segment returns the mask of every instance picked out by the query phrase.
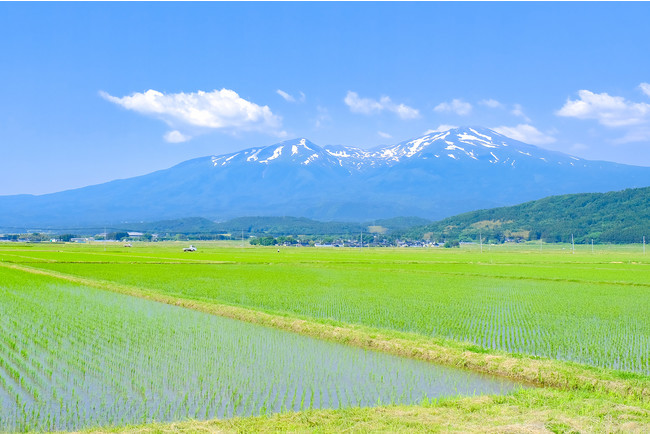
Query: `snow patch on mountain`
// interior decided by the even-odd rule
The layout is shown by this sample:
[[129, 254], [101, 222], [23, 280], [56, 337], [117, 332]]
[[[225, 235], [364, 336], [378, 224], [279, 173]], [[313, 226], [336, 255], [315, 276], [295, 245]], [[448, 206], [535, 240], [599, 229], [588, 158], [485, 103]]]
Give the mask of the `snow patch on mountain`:
[[253, 150], [253, 153], [245, 160], [248, 161], [258, 161], [258, 156], [262, 149], [258, 149], [260, 150]]
[[469, 128], [471, 132], [472, 132], [477, 135], [483, 137], [489, 141], [492, 142], [492, 137], [490, 136], [485, 135], [480, 133], [474, 129], [473, 128]]
[[276, 148], [271, 156], [264, 160], [261, 160], [260, 163], [263, 163], [268, 164], [268, 162], [278, 158], [282, 153], [284, 146], [280, 146]]
[[334, 152], [328, 149], [326, 149], [326, 152], [330, 155], [334, 157], [348, 158], [352, 156], [351, 155], [344, 151], [340, 151]]
[[305, 160], [302, 164], [307, 165], [314, 161], [315, 159], [319, 158], [319, 154], [312, 154], [310, 157]]

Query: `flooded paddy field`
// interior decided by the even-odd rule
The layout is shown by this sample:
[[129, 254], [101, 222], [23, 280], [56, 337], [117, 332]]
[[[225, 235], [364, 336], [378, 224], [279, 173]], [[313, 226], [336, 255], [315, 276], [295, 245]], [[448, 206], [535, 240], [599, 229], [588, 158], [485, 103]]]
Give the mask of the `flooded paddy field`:
[[191, 419], [226, 418], [314, 408], [336, 408], [393, 404], [415, 404], [440, 397], [486, 394], [504, 394], [522, 387], [511, 381], [351, 347], [181, 308], [0, 267], [0, 431], [47, 430], [75, 430], [89, 427]]
[[87, 278], [140, 287], [162, 295], [240, 307], [325, 322], [333, 321], [468, 343], [483, 349], [575, 362], [596, 367], [650, 375], [650, 256], [643, 256], [641, 246], [595, 246], [577, 246], [575, 255], [568, 246], [556, 245], [533, 246], [491, 246], [482, 252], [474, 245], [459, 249], [345, 249], [289, 248], [225, 248], [201, 243], [197, 252], [183, 253], [180, 244], [144, 244], [133, 248], [71, 245], [60, 246], [0, 247], [0, 260]]

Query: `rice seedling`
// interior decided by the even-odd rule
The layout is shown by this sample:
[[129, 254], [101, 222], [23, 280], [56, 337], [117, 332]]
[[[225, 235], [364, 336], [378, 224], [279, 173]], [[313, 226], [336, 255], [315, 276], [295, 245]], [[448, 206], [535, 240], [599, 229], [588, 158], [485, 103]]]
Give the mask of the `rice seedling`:
[[483, 393], [506, 393], [520, 387], [512, 382], [379, 353], [372, 352], [136, 298], [72, 284], [64, 284], [54, 279], [0, 267], [0, 430], [15, 431], [40, 430], [73, 430], [88, 427], [189, 419], [204, 419], [267, 414], [290, 410], [376, 405], [380, 403], [413, 404], [427, 398]]
[[[275, 249], [201, 249], [194, 263], [173, 262], [175, 253], [166, 248], [137, 252], [132, 263], [126, 263], [124, 256], [112, 262], [117, 253], [108, 251], [106, 263], [82, 263], [98, 252], [91, 250], [65, 253], [79, 256], [79, 261], [70, 264], [69, 257], [56, 263], [56, 255], [46, 251], [47, 259], [30, 265], [85, 277], [118, 282], [173, 296], [234, 305], [286, 315], [416, 333], [426, 336], [441, 337], [471, 344], [479, 348], [560, 359], [611, 369], [650, 374], [650, 267], [641, 254], [630, 254], [627, 248], [605, 250], [602, 254], [581, 253], [567, 254], [557, 250], [541, 254], [514, 247], [514, 251], [486, 253], [462, 250], [455, 252], [368, 249], [363, 252], [348, 250], [286, 249], [279, 258]], [[157, 263], [150, 263], [151, 258], [169, 258]], [[35, 258], [40, 252], [29, 252]]]

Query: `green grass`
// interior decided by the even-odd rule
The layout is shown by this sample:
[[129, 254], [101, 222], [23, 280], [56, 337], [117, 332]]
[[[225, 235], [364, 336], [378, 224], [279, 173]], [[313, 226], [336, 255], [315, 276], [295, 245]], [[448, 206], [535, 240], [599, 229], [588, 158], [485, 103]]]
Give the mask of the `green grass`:
[[124, 432], [147, 433], [188, 432], [235, 433], [254, 432], [258, 433], [275, 432], [457, 432], [497, 433], [510, 432], [567, 433], [571, 432], [602, 433], [622, 432], [631, 433], [646, 433], [650, 428], [650, 410], [646, 407], [621, 403], [606, 396], [546, 389], [532, 389], [505, 396], [487, 396], [483, 397], [439, 400], [428, 405], [402, 406], [389, 406], [369, 408], [352, 408], [336, 410], [310, 410], [303, 412], [287, 412], [264, 417], [239, 418], [223, 420], [191, 421], [169, 424], [151, 424], [99, 430], [92, 430], [87, 432]]

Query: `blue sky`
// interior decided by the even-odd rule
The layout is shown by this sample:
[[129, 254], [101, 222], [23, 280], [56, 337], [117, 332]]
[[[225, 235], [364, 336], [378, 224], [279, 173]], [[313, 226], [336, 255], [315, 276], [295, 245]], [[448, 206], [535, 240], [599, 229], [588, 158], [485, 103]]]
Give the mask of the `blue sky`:
[[587, 158], [650, 166], [650, 38], [649, 3], [361, 3], [0, 3], [0, 194], [41, 194], [148, 173], [193, 158], [275, 143], [288, 138], [306, 137], [318, 145], [339, 144], [362, 147], [396, 143], [445, 126], [475, 125], [493, 128], [525, 142]]

